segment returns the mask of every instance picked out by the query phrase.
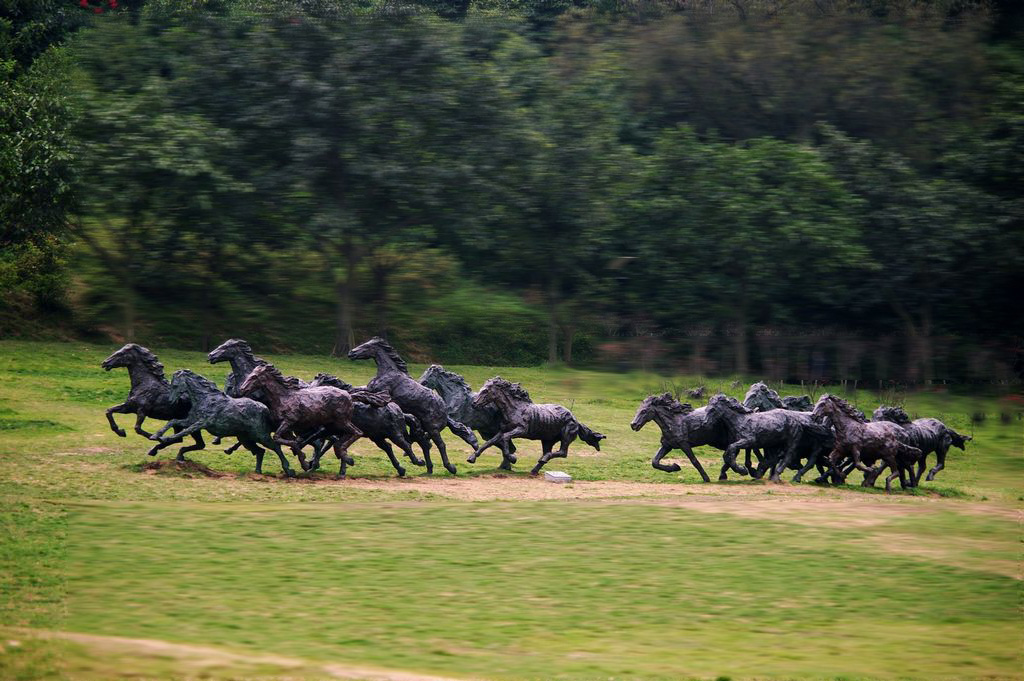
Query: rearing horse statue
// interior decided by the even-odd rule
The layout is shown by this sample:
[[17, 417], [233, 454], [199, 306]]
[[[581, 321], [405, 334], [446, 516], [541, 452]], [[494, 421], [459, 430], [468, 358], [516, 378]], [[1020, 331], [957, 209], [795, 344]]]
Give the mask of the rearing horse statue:
[[[410, 376], [405, 362], [393, 347], [382, 338], [374, 337], [348, 352], [348, 358], [352, 360], [373, 359], [377, 366], [377, 374], [367, 385], [367, 390], [387, 392], [403, 411], [416, 417], [423, 429], [438, 448], [444, 467], [453, 475], [458, 470], [449, 460], [444, 442], [440, 433], [446, 427], [475, 449], [478, 444], [477, 438], [469, 428], [448, 416], [444, 400], [434, 391], [422, 385]], [[433, 467], [429, 452], [425, 450], [424, 457], [428, 474], [432, 472]]]

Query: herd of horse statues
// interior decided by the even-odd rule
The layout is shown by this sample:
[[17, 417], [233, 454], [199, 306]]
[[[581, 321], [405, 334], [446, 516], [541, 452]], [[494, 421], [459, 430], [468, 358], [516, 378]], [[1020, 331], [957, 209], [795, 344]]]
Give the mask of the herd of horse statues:
[[[286, 476], [295, 476], [283, 449], [288, 448], [304, 471], [318, 470], [322, 456], [331, 449], [339, 463], [339, 478], [355, 463], [347, 449], [363, 436], [384, 451], [399, 477], [407, 474], [395, 451], [432, 474], [431, 448], [435, 447], [447, 472], [456, 474], [441, 434], [446, 428], [474, 449], [467, 461], [472, 464], [491, 446], [501, 450], [501, 469], [510, 471], [517, 461], [515, 439], [540, 440], [542, 453], [530, 472], [535, 475], [553, 458], [564, 458], [576, 438], [597, 450], [605, 436], [579, 421], [567, 407], [555, 404], [535, 404], [522, 385], [494, 376], [475, 393], [462, 376], [433, 364], [416, 380], [409, 374], [407, 364], [387, 341], [376, 336], [348, 352], [349, 360], [375, 360], [378, 372], [366, 386], [354, 386], [335, 376], [321, 372], [310, 383], [287, 375], [254, 353], [245, 340], [229, 339], [207, 355], [210, 363], [229, 362], [231, 370], [221, 391], [214, 382], [186, 368], [175, 372], [169, 382], [156, 355], [140, 345], [128, 343], [101, 363], [102, 369], [127, 368], [132, 384], [127, 400], [105, 411], [112, 431], [125, 438], [113, 414], [135, 414], [135, 432], [153, 442], [148, 455], [192, 438], [178, 450], [177, 459], [183, 462], [185, 453], [205, 448], [203, 430], [219, 444], [224, 437], [238, 440], [226, 452], [244, 447], [256, 457], [256, 472], [260, 474], [266, 449], [275, 453]], [[760, 381], [751, 386], [742, 402], [723, 394], [713, 395], [705, 406], [695, 408], [667, 393], [644, 398], [630, 426], [636, 432], [653, 420], [662, 431], [661, 444], [651, 461], [654, 469], [674, 473], [682, 467], [661, 461], [673, 450], [681, 450], [706, 483], [711, 480], [692, 448], [706, 445], [724, 452], [719, 480], [727, 480], [728, 472], [778, 482], [785, 470], [795, 470], [794, 483], [815, 467], [819, 484], [842, 484], [854, 469], [864, 473], [863, 486], [872, 486], [884, 471], [886, 492], [897, 477], [903, 489], [918, 486], [927, 466], [927, 457], [934, 453], [937, 461], [926, 477], [929, 481], [944, 468], [947, 451], [952, 445], [963, 450], [970, 436], [961, 435], [934, 418], [911, 419], [901, 407], [880, 406], [870, 418], [839, 396], [824, 394], [814, 404], [808, 396], [783, 397]], [[147, 417], [167, 422], [153, 434], [142, 429]]]

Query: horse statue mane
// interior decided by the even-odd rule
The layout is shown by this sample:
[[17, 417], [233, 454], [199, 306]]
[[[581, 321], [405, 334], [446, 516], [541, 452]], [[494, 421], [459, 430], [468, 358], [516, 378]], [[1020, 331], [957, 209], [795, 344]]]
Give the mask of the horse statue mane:
[[383, 338], [379, 336], [376, 336], [370, 340], [383, 349], [388, 356], [404, 374], [408, 374], [408, 367], [406, 363], [392, 345], [391, 345]]
[[121, 350], [130, 349], [135, 351], [136, 355], [148, 371], [161, 381], [166, 381], [164, 367], [155, 354], [143, 346], [132, 343], [128, 343]]
[[463, 388], [469, 392], [473, 391], [462, 375], [445, 369], [442, 365], [435, 364], [431, 364], [424, 372], [420, 379], [421, 383], [428, 373], [436, 374], [459, 387]]
[[297, 390], [305, 387], [299, 380], [299, 379], [293, 376], [286, 376], [275, 366], [268, 362], [262, 366], [262, 371], [269, 374], [287, 387], [287, 388]]
[[651, 396], [651, 403], [656, 406], [662, 407], [671, 413], [676, 414], [686, 414], [691, 412], [695, 409], [688, 403], [680, 403], [670, 392], [665, 392], [664, 394]]
[[830, 400], [846, 415], [862, 423], [867, 423], [868, 419], [861, 411], [844, 399], [832, 394], [825, 394], [818, 400]]
[[714, 405], [723, 405], [733, 411], [740, 414], [751, 414], [755, 412], [745, 406], [736, 399], [721, 393], [712, 397], [708, 406], [710, 407]]
[[888, 421], [903, 425], [911, 424], [912, 420], [902, 407], [895, 406], [881, 405], [873, 412], [873, 421]]
[[497, 376], [486, 381], [480, 392], [492, 386], [498, 389], [514, 398], [532, 403], [532, 400], [528, 392], [518, 383], [514, 383]]
[[188, 369], [180, 369], [173, 374], [172, 379], [172, 383], [180, 377], [191, 381], [196, 384], [201, 388], [207, 391], [214, 391], [219, 392], [219, 389], [213, 381], [195, 372]]

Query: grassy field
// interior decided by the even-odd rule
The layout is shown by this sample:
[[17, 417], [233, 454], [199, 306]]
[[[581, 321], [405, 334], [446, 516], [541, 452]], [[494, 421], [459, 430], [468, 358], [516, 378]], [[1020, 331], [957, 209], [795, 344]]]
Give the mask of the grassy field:
[[[469, 466], [465, 444], [446, 436], [460, 473], [397, 479], [382, 452], [358, 442], [349, 481], [334, 481], [328, 472], [294, 480], [280, 479], [276, 461], [268, 458], [264, 477], [252, 474], [252, 457], [212, 447], [193, 456], [204, 467], [151, 466], [140, 437], [119, 438], [107, 428], [102, 409], [122, 401], [129, 387], [126, 371], [103, 372], [97, 365], [114, 347], [0, 342], [0, 678], [423, 679], [1022, 679], [1021, 567], [1024, 454], [1018, 402], [931, 392], [898, 397], [911, 413], [936, 416], [975, 437], [966, 454], [954, 449], [937, 480], [910, 494], [738, 480], [704, 485], [686, 462], [680, 474], [663, 474], [648, 465], [659, 438], [656, 425], [634, 434], [628, 424], [638, 403], [649, 392], [694, 386], [698, 378], [528, 368], [455, 367], [475, 386], [495, 373], [524, 383], [535, 399], [569, 405], [581, 420], [609, 436], [600, 454], [578, 445], [550, 466], [570, 473], [578, 481], [563, 488], [524, 475], [533, 461], [522, 455], [515, 474], [499, 477], [496, 452]], [[371, 377], [374, 365], [315, 357], [269, 357], [286, 372], [306, 377], [327, 370], [358, 384]], [[221, 382], [227, 365], [209, 366], [201, 353], [160, 352], [168, 373], [187, 366]], [[846, 395], [863, 409], [874, 409], [880, 396], [863, 391]], [[728, 380], [705, 381], [710, 390], [742, 395]], [[719, 452], [699, 451], [706, 468], [717, 471]]]

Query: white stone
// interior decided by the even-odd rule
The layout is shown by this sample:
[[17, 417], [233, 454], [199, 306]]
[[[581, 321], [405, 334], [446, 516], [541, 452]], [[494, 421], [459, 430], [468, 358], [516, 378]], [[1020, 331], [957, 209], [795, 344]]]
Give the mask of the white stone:
[[544, 476], [547, 481], [559, 483], [565, 483], [572, 482], [572, 477], [566, 473], [561, 471], [545, 471]]

